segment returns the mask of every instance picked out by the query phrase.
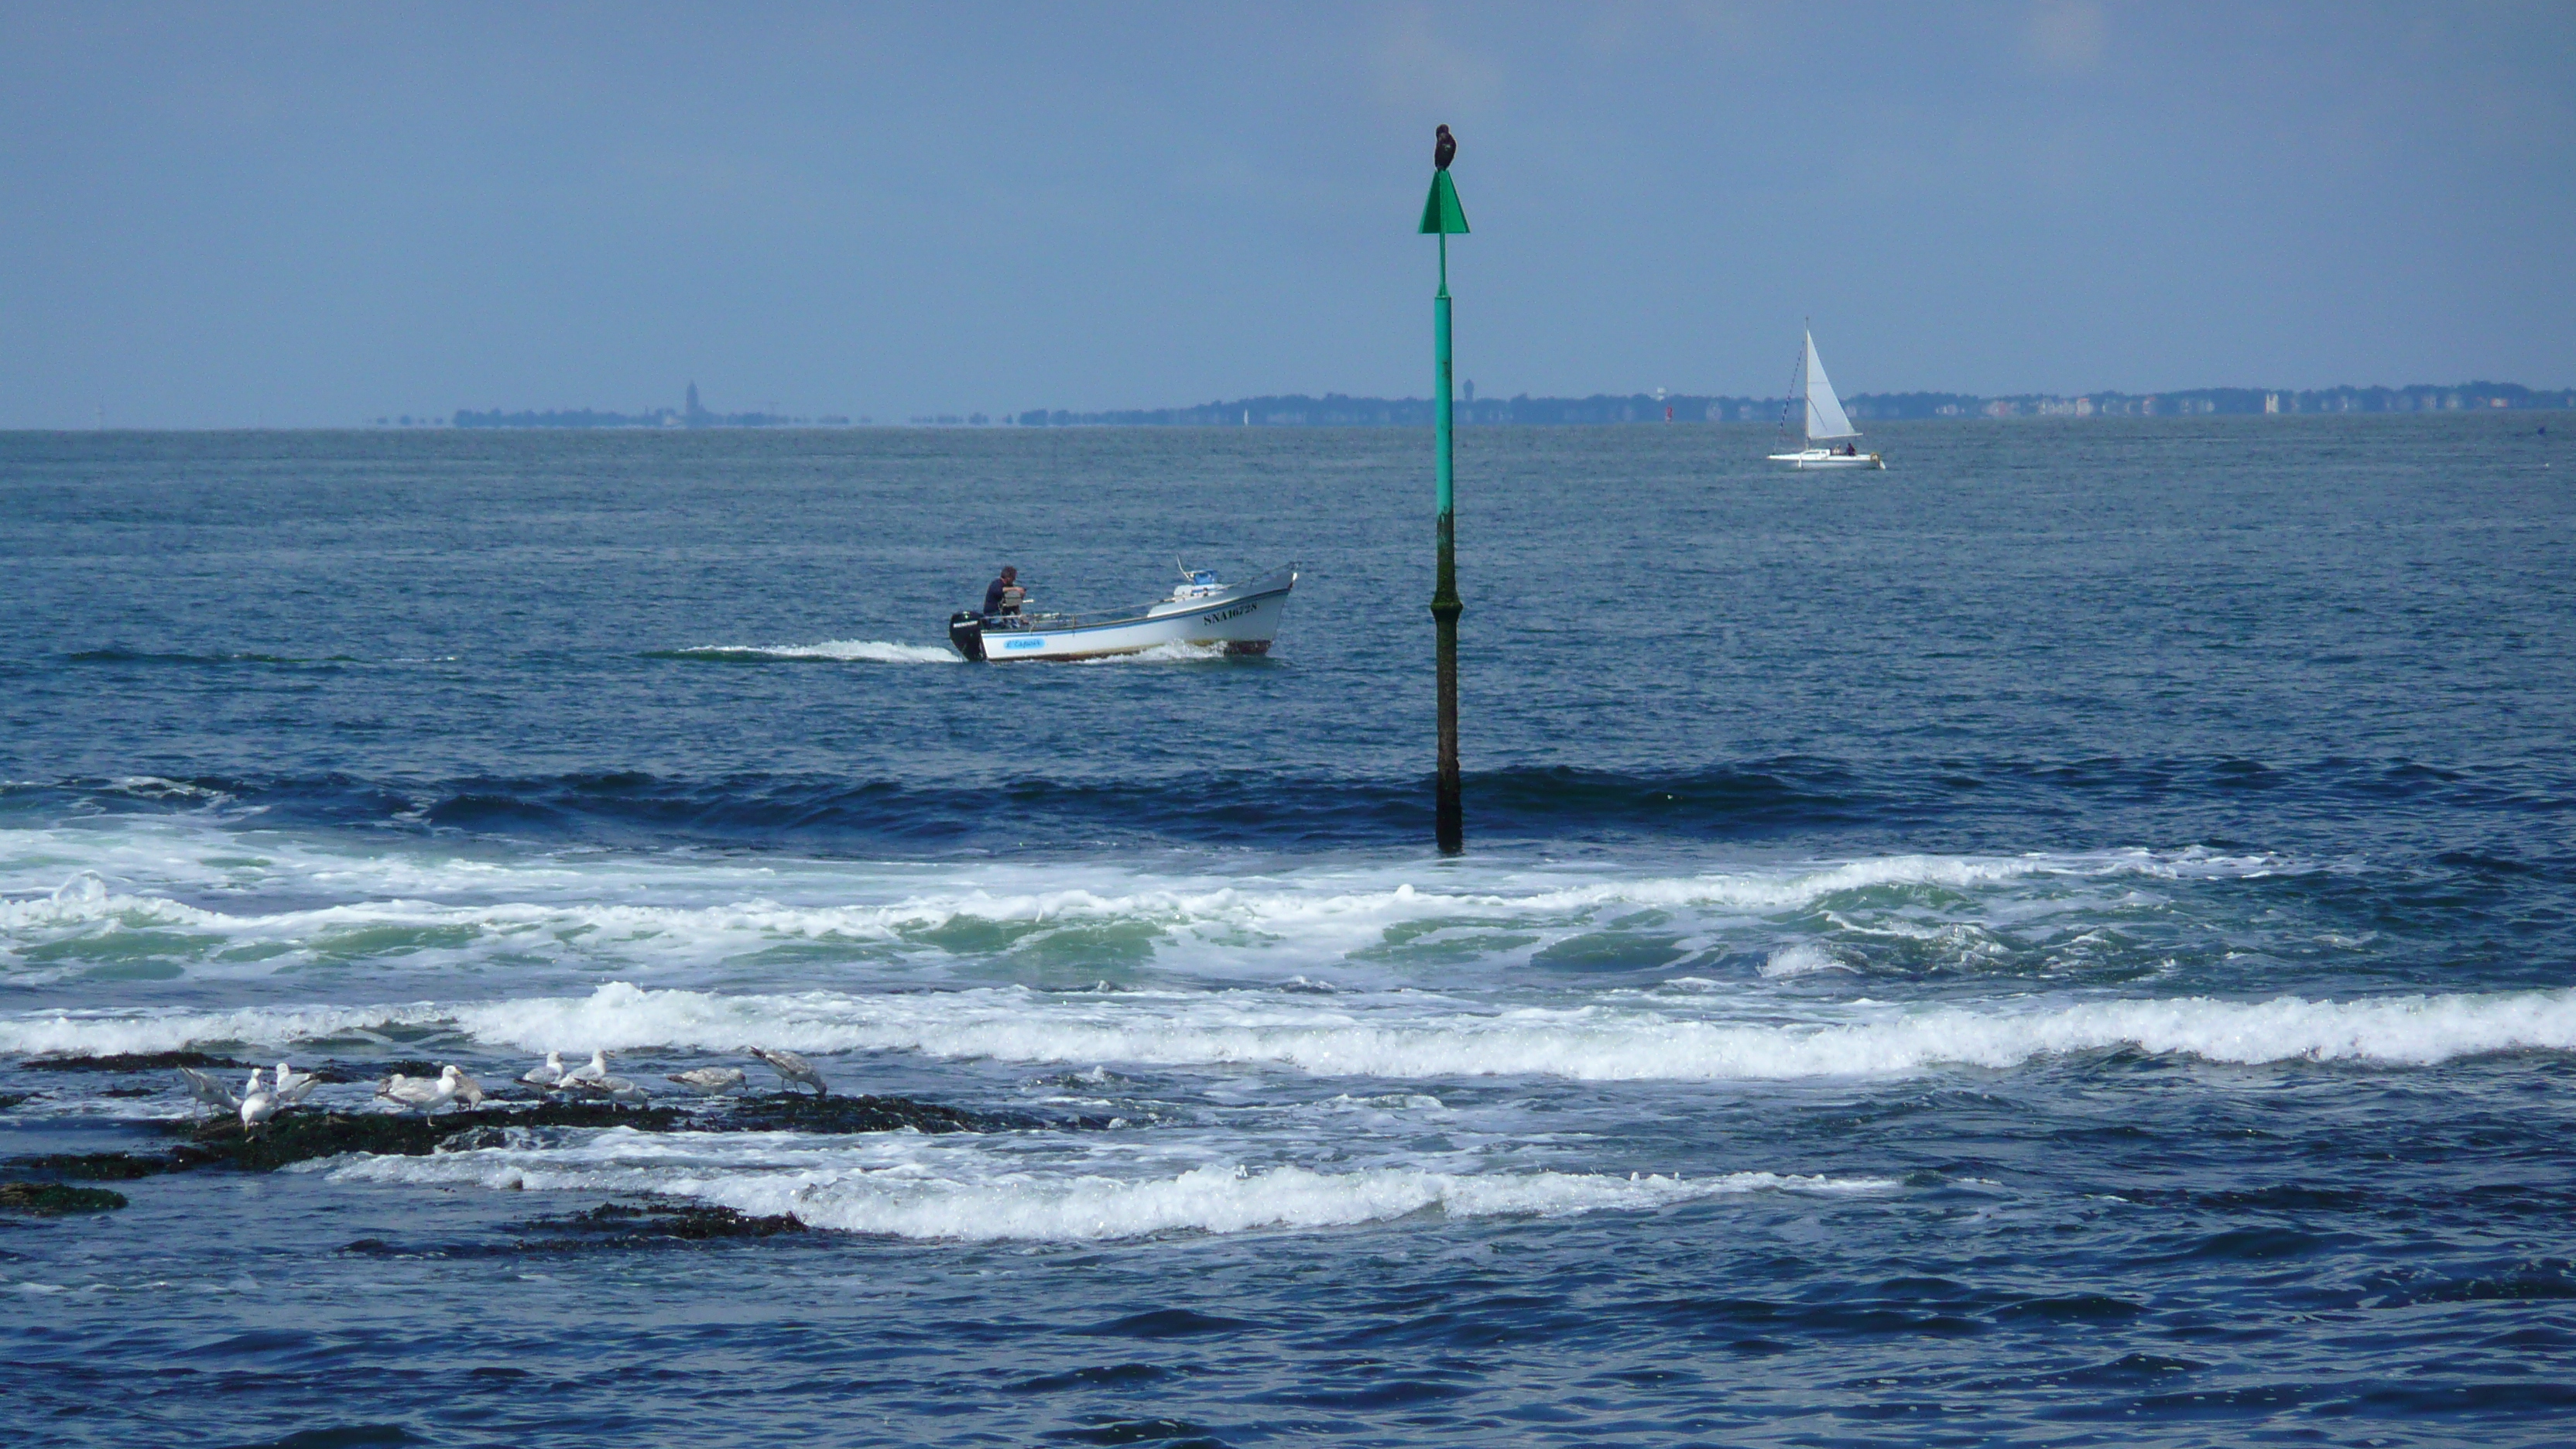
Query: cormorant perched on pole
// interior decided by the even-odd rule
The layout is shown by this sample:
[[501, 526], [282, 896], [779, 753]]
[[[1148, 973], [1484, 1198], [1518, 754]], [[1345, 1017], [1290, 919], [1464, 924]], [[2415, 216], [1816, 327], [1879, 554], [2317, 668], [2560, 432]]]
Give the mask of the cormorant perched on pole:
[[1435, 169], [1446, 171], [1456, 155], [1457, 147], [1455, 139], [1447, 125], [1437, 125], [1434, 161]]

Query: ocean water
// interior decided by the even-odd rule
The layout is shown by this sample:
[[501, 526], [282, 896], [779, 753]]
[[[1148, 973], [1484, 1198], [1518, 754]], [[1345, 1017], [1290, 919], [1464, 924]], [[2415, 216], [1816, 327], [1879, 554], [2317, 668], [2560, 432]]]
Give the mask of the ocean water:
[[[1885, 426], [1886, 474], [1777, 474], [1761, 428], [1469, 429], [1460, 442], [1467, 855], [1431, 852], [1427, 437], [1393, 430], [0, 435], [0, 1095], [1, 1155], [150, 1149], [189, 1107], [174, 1073], [48, 1071], [45, 1056], [182, 1050], [376, 1070], [429, 1058], [505, 1082], [545, 1052], [607, 1050], [639, 1082], [791, 1047], [847, 1092], [904, 1095], [1031, 1124], [969, 1135], [539, 1129], [456, 1150], [115, 1182], [120, 1212], [0, 1221], [0, 1420], [25, 1444], [1850, 1444], [2567, 1443], [2576, 1406], [2576, 449], [2497, 415]], [[1011, 668], [956, 663], [941, 623], [1007, 561], [1051, 604], [1106, 605], [1160, 593], [1177, 557], [1239, 573], [1294, 559], [1306, 571], [1273, 655]], [[792, 1217], [810, 1231], [711, 1241], [582, 1240], [546, 1225], [603, 1205], [686, 1204]], [[316, 1100], [365, 1109], [362, 1080]]]

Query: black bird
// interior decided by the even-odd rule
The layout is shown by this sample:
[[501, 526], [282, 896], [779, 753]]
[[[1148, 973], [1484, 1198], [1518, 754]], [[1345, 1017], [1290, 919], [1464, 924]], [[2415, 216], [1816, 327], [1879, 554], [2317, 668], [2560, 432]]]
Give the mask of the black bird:
[[1457, 143], [1448, 126], [1443, 124], [1437, 127], [1434, 160], [1436, 170], [1447, 170], [1456, 154]]

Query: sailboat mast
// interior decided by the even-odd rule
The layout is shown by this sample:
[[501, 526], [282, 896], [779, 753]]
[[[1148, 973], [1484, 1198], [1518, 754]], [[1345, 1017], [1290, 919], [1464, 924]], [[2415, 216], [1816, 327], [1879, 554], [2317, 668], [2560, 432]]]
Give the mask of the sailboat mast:
[[1803, 346], [1793, 364], [1792, 376], [1779, 418], [1778, 427], [1779, 435], [1784, 446], [1789, 438], [1787, 420], [1792, 408], [1802, 406], [1805, 394], [1804, 379], [1806, 352]]

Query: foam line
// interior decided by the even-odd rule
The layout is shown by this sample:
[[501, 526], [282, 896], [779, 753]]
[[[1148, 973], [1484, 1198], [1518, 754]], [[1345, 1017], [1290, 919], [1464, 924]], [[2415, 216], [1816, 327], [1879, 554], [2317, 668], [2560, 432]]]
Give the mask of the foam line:
[[756, 662], [769, 660], [892, 663], [961, 663], [965, 660], [951, 648], [866, 640], [832, 640], [810, 645], [761, 646], [709, 645], [662, 651], [659, 657], [735, 662]]
[[[1568, 881], [1544, 872], [1521, 872], [1477, 889], [1443, 890], [1336, 876], [1159, 884], [1128, 872], [1090, 872], [1088, 882], [1048, 890], [1026, 871], [943, 890], [922, 890], [918, 878], [900, 877], [874, 886], [896, 898], [857, 904], [816, 904], [740, 894], [761, 884], [738, 870], [693, 878], [686, 869], [644, 866], [601, 880], [544, 860], [498, 868], [479, 862], [298, 860], [286, 872], [343, 878], [360, 887], [547, 897], [468, 905], [406, 899], [367, 900], [306, 911], [235, 914], [109, 888], [93, 874], [76, 876], [45, 897], [0, 901], [0, 934], [105, 924], [180, 926], [220, 935], [300, 943], [318, 932], [376, 926], [479, 929], [512, 935], [593, 933], [684, 952], [699, 943], [722, 950], [741, 946], [745, 937], [890, 941], [962, 920], [1015, 923], [1136, 921], [1162, 932], [1254, 932], [1342, 952], [1376, 944], [1391, 925], [1441, 919], [1574, 926], [1601, 912], [1640, 907], [1756, 915], [1804, 909], [1860, 891], [1907, 888], [1991, 889], [2046, 876], [2071, 880], [2266, 875], [2279, 867], [2270, 859], [2124, 852], [2100, 856], [1992, 858], [1901, 856], [1805, 870], [1760, 870], [1645, 879]], [[601, 892], [631, 893], [638, 884], [734, 897], [707, 905], [631, 905], [599, 902]], [[842, 899], [872, 883], [819, 872], [795, 885]], [[52, 847], [60, 832], [39, 841], [0, 831], [0, 849]]]
[[447, 1011], [424, 1003], [405, 1006], [254, 1008], [212, 1013], [179, 1011], [121, 1012], [68, 1012], [0, 1019], [0, 1053], [103, 1055], [180, 1050], [194, 1045], [241, 1043], [262, 1046], [282, 1046], [397, 1026], [436, 1024], [449, 1019]]
[[1891, 1180], [1743, 1172], [1705, 1177], [1530, 1172], [1450, 1173], [1398, 1166], [1329, 1173], [1291, 1165], [1257, 1171], [1220, 1163], [1144, 1180], [1121, 1179], [1061, 1166], [963, 1181], [918, 1164], [870, 1170], [673, 1170], [649, 1156], [620, 1166], [604, 1145], [559, 1154], [503, 1149], [414, 1157], [358, 1158], [330, 1168], [335, 1179], [570, 1192], [654, 1192], [714, 1203], [752, 1215], [790, 1215], [814, 1228], [931, 1241], [1110, 1242], [1178, 1232], [1226, 1234], [1265, 1229], [1319, 1229], [1389, 1222], [1429, 1213], [1452, 1219], [1509, 1216], [1552, 1218], [1607, 1211], [1648, 1211], [1696, 1200], [1765, 1192], [1850, 1193], [1890, 1189]]
[[1060, 1181], [937, 1186], [927, 1191], [881, 1191], [871, 1182], [822, 1186], [724, 1178], [683, 1190], [747, 1213], [787, 1212], [814, 1227], [918, 1239], [980, 1241], [1100, 1241], [1186, 1231], [1226, 1234], [1266, 1228], [1312, 1229], [1391, 1221], [1430, 1211], [1452, 1219], [1504, 1216], [1558, 1217], [1609, 1210], [1645, 1211], [1695, 1199], [1768, 1190], [1853, 1191], [1885, 1186], [1877, 1181], [1834, 1181], [1755, 1172], [1700, 1179], [1560, 1173], [1454, 1174], [1396, 1167], [1328, 1174], [1289, 1165], [1261, 1172], [1210, 1165], [1169, 1178], [1135, 1183], [1093, 1176]]
[[2124, 999], [1916, 1009], [1882, 1005], [1842, 1006], [1832, 1018], [1785, 1022], [1684, 1014], [1688, 1007], [1724, 1012], [1731, 998], [1697, 995], [1661, 1005], [1497, 1008], [1420, 992], [1317, 998], [1272, 990], [1055, 995], [1015, 987], [894, 995], [728, 995], [609, 982], [583, 997], [545, 997], [462, 1005], [149, 1014], [67, 1014], [0, 1019], [0, 1051], [161, 1051], [209, 1041], [279, 1043], [389, 1022], [448, 1023], [495, 1051], [675, 1048], [725, 1052], [755, 1041], [811, 1053], [879, 1051], [1036, 1064], [1273, 1067], [1321, 1077], [1420, 1079], [1532, 1074], [1580, 1080], [1763, 1080], [1907, 1074], [1957, 1065], [2007, 1069], [2046, 1055], [2123, 1048], [2223, 1062], [2350, 1061], [2426, 1066], [2491, 1052], [2576, 1050], [2576, 990], [2321, 1000]]
[[2422, 1066], [2501, 1050], [2576, 1050], [2576, 991], [2319, 1000], [2284, 997], [2256, 1002], [2193, 998], [1916, 1010], [1879, 1008], [1865, 1020], [1828, 1023], [1742, 1023], [1598, 1006], [1493, 1011], [1416, 999], [1368, 1012], [1257, 993], [1199, 993], [1093, 999], [1049, 998], [1015, 989], [891, 997], [727, 998], [692, 992], [644, 992], [613, 982], [583, 999], [471, 1009], [458, 1022], [479, 1037], [533, 1047], [590, 1041], [728, 1049], [758, 1033], [807, 1051], [902, 1050], [940, 1057], [1074, 1064], [1110, 1062], [1162, 1066], [1272, 1065], [1316, 1075], [1407, 1079], [1539, 1074], [1583, 1080], [1775, 1079], [1912, 1073], [1949, 1064], [2009, 1069], [2042, 1055], [2126, 1047], [2235, 1063], [2342, 1059]]

